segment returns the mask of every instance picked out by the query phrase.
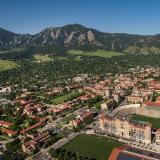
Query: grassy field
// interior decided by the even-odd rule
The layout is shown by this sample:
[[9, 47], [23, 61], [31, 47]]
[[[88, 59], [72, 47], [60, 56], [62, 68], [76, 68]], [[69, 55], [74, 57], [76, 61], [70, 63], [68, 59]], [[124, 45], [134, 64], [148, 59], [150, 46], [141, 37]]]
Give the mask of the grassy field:
[[56, 60], [61, 60], [59, 61], [64, 60], [68, 60], [68, 58], [67, 57], [59, 56], [53, 59]]
[[153, 127], [160, 128], [160, 119], [158, 118], [152, 118], [144, 116], [138, 115], [133, 115], [132, 114], [131, 119], [141, 121], [148, 122], [152, 123]]
[[1, 60], [0, 58], [0, 71], [10, 69], [11, 69], [15, 68], [19, 65], [15, 63], [15, 62], [7, 60]]
[[0, 49], [0, 54], [10, 53], [15, 52], [20, 52], [25, 50], [25, 48], [14, 48], [10, 50], [1, 51]]
[[83, 156], [88, 156], [92, 158], [96, 158], [98, 160], [107, 160], [113, 148], [116, 147], [120, 146], [121, 144], [117, 142], [106, 140], [108, 139], [100, 137], [92, 136], [83, 134], [81, 135], [80, 135], [68, 143], [61, 147], [73, 153], [76, 152]]
[[66, 94], [55, 98], [51, 100], [51, 103], [55, 104], [59, 104], [63, 103], [71, 96], [73, 96], [79, 92], [72, 92], [67, 94]]
[[66, 57], [58, 56], [51, 56], [53, 55], [50, 56], [46, 54], [36, 54], [33, 56], [34, 60], [34, 61], [39, 62], [37, 63], [44, 62], [52, 61], [61, 60], [59, 61], [63, 60], [67, 60], [67, 58]]
[[69, 54], [78, 55], [85, 55], [90, 56], [105, 57], [110, 57], [123, 55], [123, 53], [111, 51], [98, 50], [94, 52], [83, 51], [77, 50], [72, 50], [68, 51]]
[[43, 62], [52, 61], [52, 58], [48, 57], [50, 56], [46, 54], [42, 55], [44, 54], [35, 54], [33, 57], [35, 61], [39, 63], [39, 62]]

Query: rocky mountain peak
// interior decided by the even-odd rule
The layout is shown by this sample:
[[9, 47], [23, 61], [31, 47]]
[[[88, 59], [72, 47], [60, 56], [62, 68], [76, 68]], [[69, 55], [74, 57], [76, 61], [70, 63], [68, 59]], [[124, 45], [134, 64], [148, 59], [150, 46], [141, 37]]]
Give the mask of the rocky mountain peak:
[[88, 32], [88, 38], [89, 42], [91, 42], [95, 40], [95, 39], [94, 35], [90, 29]]
[[151, 52], [151, 53], [156, 51], [156, 53], [160, 51], [160, 36], [158, 35], [151, 35], [147, 36], [141, 35], [135, 35], [120, 33], [107, 33], [101, 32], [97, 30], [85, 27], [79, 24], [71, 24], [60, 27], [53, 27], [47, 28], [42, 31], [41, 32], [34, 35], [26, 34], [18, 34], [8, 31], [4, 29], [0, 28], [0, 49], [6, 49], [16, 47], [31, 47], [44, 48], [42, 47], [49, 48], [55, 48], [74, 49], [93, 50], [97, 49], [101, 49], [119, 51], [134, 52], [132, 53], [139, 52]]

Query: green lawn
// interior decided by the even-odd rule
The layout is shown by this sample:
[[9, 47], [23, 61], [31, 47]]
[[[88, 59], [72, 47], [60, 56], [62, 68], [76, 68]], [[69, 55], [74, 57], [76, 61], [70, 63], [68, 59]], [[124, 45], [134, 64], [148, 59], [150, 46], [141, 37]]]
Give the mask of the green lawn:
[[124, 55], [123, 53], [112, 51], [98, 50], [94, 52], [85, 51], [77, 50], [72, 50], [68, 51], [69, 54], [78, 55], [84, 55], [91, 56], [106, 57], [110, 57]]
[[40, 62], [45, 62], [52, 61], [52, 58], [48, 56], [50, 55], [44, 54], [35, 54], [33, 57], [35, 61], [39, 63]]
[[68, 100], [68, 98], [77, 94], [79, 92], [73, 92], [66, 94], [58, 97], [51, 100], [51, 103], [55, 104], [59, 104], [63, 103]]
[[131, 119], [141, 121], [148, 122], [152, 123], [153, 127], [160, 128], [160, 118], [152, 118], [140, 115], [133, 115], [132, 114]]
[[107, 160], [113, 148], [120, 146], [121, 146], [121, 144], [117, 142], [109, 140], [108, 140], [105, 138], [93, 136], [82, 134], [77, 137], [63, 146], [62, 149], [64, 149], [73, 153], [76, 152], [83, 156], [88, 156], [92, 158], [96, 158], [98, 160]]
[[19, 65], [15, 63], [15, 62], [7, 60], [1, 60], [0, 58], [0, 71], [3, 70], [12, 69], [17, 67]]

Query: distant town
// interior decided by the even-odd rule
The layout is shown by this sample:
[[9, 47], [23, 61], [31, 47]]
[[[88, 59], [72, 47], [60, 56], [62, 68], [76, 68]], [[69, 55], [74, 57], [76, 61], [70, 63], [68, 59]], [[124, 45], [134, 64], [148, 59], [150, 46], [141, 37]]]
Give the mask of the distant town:
[[[86, 74], [80, 74], [72, 79], [72, 84], [68, 84], [68, 86], [47, 88], [44, 86], [43, 91], [46, 91], [42, 94], [38, 94], [34, 91], [32, 92], [18, 85], [8, 85], [6, 84], [0, 87], [0, 115], [0, 149], [1, 155], [8, 153], [12, 150], [16, 154], [26, 159], [59, 159], [65, 156], [69, 159], [77, 156], [73, 150], [73, 154], [70, 147], [74, 145], [75, 142], [82, 146], [82, 140], [93, 138], [106, 141], [111, 151], [107, 155], [109, 160], [114, 160], [118, 156], [122, 157], [125, 156], [136, 157], [142, 159], [151, 159], [155, 160], [160, 159], [160, 82], [158, 78], [160, 75], [160, 68], [156, 67], [149, 67], [147, 68], [138, 67], [134, 68], [130, 68], [125, 74], [107, 74], [106, 78], [96, 77], [91, 77]], [[12, 98], [12, 93], [16, 90], [20, 90], [21, 94], [19, 96]], [[81, 158], [96, 159], [96, 157], [90, 157], [86, 153], [86, 156], [79, 155]]]

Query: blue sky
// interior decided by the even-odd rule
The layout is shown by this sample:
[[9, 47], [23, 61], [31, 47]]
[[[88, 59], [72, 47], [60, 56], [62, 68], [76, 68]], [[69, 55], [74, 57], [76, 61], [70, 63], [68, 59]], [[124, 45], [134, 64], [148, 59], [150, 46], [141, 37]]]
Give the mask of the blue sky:
[[108, 32], [116, 32], [138, 34], [156, 34], [160, 33], [160, 0], [0, 0], [0, 27], [19, 33], [30, 33], [34, 34], [42, 30], [47, 27], [51, 27], [60, 26], [67, 24], [79, 23], [88, 27], [96, 28], [101, 31]]

